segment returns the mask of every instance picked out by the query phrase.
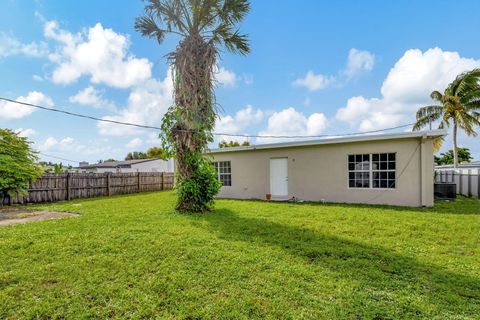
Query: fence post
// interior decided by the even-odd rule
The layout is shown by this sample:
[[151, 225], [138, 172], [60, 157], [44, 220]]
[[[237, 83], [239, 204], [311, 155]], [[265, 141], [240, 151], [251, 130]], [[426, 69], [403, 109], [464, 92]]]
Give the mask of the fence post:
[[164, 172], [162, 172], [161, 175], [161, 190], [164, 190]]
[[140, 174], [142, 173], [138, 172], [137, 173], [137, 181], [138, 179], [137, 183], [138, 181], [137, 189], [137, 193], [140, 193], [141, 181], [140, 176], [141, 178]]
[[110, 187], [110, 177], [111, 173], [110, 172], [106, 172], [106, 182], [107, 196], [111, 196]]
[[480, 201], [480, 169], [477, 169], [477, 196]]
[[471, 179], [471, 169], [470, 169], [466, 172], [468, 172], [468, 177], [467, 175], [468, 181], [468, 197], [471, 197], [472, 196]]
[[71, 185], [70, 187], [71, 182], [70, 179], [70, 173], [67, 173], [66, 176], [66, 199], [67, 201], [70, 200], [71, 195], [70, 194], [70, 189]]
[[463, 177], [461, 172], [458, 173], [459, 179], [458, 178], [459, 182], [458, 184], [459, 186], [459, 194], [462, 195], [463, 195], [463, 181], [462, 177]]

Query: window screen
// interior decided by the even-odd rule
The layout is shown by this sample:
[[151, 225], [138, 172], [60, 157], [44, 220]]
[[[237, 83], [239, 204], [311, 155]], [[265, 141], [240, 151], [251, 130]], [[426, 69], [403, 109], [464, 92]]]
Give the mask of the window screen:
[[215, 168], [217, 172], [218, 178], [221, 182], [223, 186], [231, 186], [232, 184], [231, 171], [231, 162], [229, 161], [218, 161], [220, 162], [215, 162], [213, 163]]
[[368, 154], [348, 155], [348, 182], [350, 188], [373, 188], [394, 189], [396, 186], [396, 153], [380, 153], [378, 154]]

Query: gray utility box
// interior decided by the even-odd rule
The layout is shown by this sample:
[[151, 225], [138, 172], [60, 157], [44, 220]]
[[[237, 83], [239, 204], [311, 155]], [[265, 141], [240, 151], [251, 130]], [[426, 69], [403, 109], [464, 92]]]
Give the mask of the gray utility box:
[[456, 197], [456, 184], [454, 183], [435, 183], [434, 186], [434, 195], [436, 199], [455, 199]]

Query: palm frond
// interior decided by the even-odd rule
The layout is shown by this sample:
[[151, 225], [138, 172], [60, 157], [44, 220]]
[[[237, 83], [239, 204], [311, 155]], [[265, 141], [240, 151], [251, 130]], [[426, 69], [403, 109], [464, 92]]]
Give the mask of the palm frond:
[[147, 13], [143, 16], [139, 17], [135, 19], [134, 29], [138, 32], [143, 36], [156, 39], [158, 43], [162, 43], [164, 39], [166, 31], [158, 27], [154, 17], [151, 13]]
[[477, 136], [477, 133], [474, 128], [480, 126], [480, 122], [478, 118], [476, 116], [468, 114], [469, 113], [459, 113], [457, 121], [458, 127], [463, 129], [468, 136]]
[[447, 88], [444, 93], [453, 96], [458, 96], [460, 97], [464, 95], [478, 87], [478, 82], [480, 78], [480, 69], [473, 69], [473, 70], [461, 73], [456, 78]]
[[438, 91], [433, 91], [430, 96], [432, 100], [442, 103], [443, 101], [443, 97], [442, 93], [441, 93]]

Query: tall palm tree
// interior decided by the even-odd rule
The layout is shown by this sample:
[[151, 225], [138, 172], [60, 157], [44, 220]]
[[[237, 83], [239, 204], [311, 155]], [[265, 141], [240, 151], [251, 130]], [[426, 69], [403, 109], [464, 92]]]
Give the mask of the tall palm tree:
[[[440, 120], [439, 127], [440, 130], [453, 124], [453, 132], [452, 136], [453, 140], [454, 168], [458, 168], [458, 157], [457, 134], [458, 129], [462, 129], [468, 136], [477, 136], [475, 128], [480, 126], [480, 69], [475, 69], [458, 75], [454, 81], [448, 85], [443, 94], [438, 91], [433, 91], [430, 96], [438, 104], [422, 107], [417, 111], [415, 124], [413, 130], [419, 130], [426, 126], [430, 125], [435, 121]], [[437, 150], [441, 145], [441, 140], [437, 140], [436, 144]]]
[[[224, 48], [229, 52], [246, 55], [250, 50], [246, 35], [240, 33], [236, 25], [242, 21], [250, 9], [249, 0], [147, 0], [144, 15], [136, 19], [134, 28], [144, 36], [155, 39], [160, 45], [168, 33], [180, 38], [176, 50], [167, 55], [171, 67], [174, 85], [174, 104], [165, 115], [162, 124], [162, 134], [166, 149], [175, 155], [177, 164], [177, 180], [180, 186], [196, 179], [204, 162], [202, 154], [213, 139], [212, 133], [217, 115], [214, 92], [215, 84], [215, 71], [220, 48]], [[194, 190], [187, 196], [179, 192], [178, 211], [203, 211], [207, 206]], [[191, 190], [193, 186], [189, 185], [185, 190]], [[202, 190], [203, 186], [197, 186]]]

